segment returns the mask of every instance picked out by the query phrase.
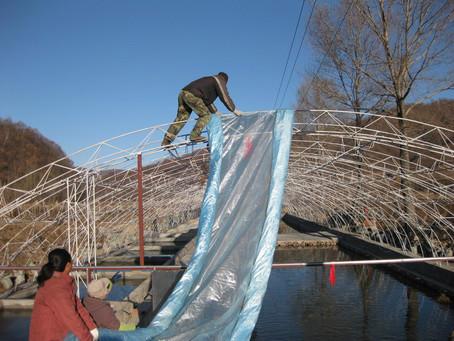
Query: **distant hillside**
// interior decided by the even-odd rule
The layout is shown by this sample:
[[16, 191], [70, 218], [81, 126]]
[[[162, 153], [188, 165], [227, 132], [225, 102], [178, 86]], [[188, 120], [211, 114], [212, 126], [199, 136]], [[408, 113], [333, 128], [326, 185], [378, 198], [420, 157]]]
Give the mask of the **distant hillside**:
[[[9, 119], [0, 119], [0, 187], [36, 169], [66, 156], [59, 145], [43, 136], [38, 130], [31, 128], [20, 122], [14, 122]], [[34, 185], [31, 178], [30, 180], [21, 184], [20, 187], [24, 189], [29, 189]], [[69, 167], [73, 167], [73, 162], [69, 160], [65, 160], [60, 163]], [[58, 175], [62, 170], [55, 169], [53, 176]]]
[[441, 100], [436, 100], [429, 103], [421, 104], [416, 105], [412, 110], [408, 118], [411, 119], [446, 128], [450, 129], [454, 129], [454, 100], [450, 99], [439, 99]]

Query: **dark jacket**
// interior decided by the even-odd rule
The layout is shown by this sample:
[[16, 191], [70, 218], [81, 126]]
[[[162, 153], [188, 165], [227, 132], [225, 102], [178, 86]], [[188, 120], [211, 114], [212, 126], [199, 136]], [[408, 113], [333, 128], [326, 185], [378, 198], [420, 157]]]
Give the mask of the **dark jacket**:
[[212, 113], [216, 113], [217, 109], [213, 102], [219, 97], [228, 110], [232, 112], [235, 110], [235, 105], [230, 97], [226, 86], [226, 82], [224, 78], [219, 76], [211, 76], [198, 79], [192, 82], [183, 88], [183, 90], [188, 91], [194, 95], [202, 99], [204, 103]]
[[72, 277], [64, 273], [58, 272], [54, 272], [53, 277], [47, 280], [42, 287], [39, 288], [35, 297], [29, 333], [29, 341], [63, 340], [70, 331], [82, 341], [89, 341], [93, 340], [90, 330], [96, 328], [95, 324], [88, 313], [75, 294], [75, 288]]
[[120, 323], [116, 316], [114, 311], [111, 307], [106, 301], [88, 296], [84, 298], [83, 303], [86, 308], [95, 321], [98, 327], [103, 328], [118, 330], [120, 326]]

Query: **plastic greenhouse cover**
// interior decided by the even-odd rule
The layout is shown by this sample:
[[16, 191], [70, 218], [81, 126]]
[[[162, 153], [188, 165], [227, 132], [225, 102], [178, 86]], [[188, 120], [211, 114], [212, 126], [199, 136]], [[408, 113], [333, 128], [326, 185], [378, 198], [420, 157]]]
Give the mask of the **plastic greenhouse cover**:
[[100, 329], [100, 340], [249, 340], [257, 320], [270, 273], [279, 224], [291, 139], [293, 111], [281, 110], [269, 112], [259, 112], [238, 117], [218, 117], [214, 114], [208, 126], [210, 151], [210, 170], [207, 188], [202, 203], [195, 251], [186, 271], [163, 306], [148, 327], [129, 332], [123, 332]]

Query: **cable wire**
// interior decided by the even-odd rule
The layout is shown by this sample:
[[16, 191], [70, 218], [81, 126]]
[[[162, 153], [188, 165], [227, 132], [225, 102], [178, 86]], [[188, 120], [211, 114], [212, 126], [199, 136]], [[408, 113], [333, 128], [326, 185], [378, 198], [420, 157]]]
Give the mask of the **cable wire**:
[[302, 5], [300, 9], [298, 18], [296, 26], [294, 32], [292, 40], [287, 57], [287, 58], [278, 89], [275, 99], [274, 103], [273, 108], [275, 108], [278, 101], [279, 96], [283, 83], [285, 76], [285, 75], [293, 47], [296, 36], [300, 22], [302, 15], [303, 10], [305, 3], [306, 0], [303, 0]]
[[310, 15], [306, 24], [306, 26], [298, 49], [298, 53], [297, 54], [288, 79], [287, 84], [280, 103], [279, 106], [280, 108], [282, 105], [284, 100], [285, 100], [288, 89], [293, 75], [294, 70], [298, 60], [303, 44], [306, 35], [313, 13], [315, 6], [317, 0], [314, 0], [311, 10]]

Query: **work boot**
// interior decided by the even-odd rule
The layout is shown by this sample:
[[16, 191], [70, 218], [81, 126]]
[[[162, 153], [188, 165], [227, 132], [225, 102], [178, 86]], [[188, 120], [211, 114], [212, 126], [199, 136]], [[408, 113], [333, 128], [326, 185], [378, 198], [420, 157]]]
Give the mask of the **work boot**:
[[177, 149], [177, 147], [176, 146], [172, 144], [167, 144], [169, 145], [165, 145], [161, 146], [163, 147], [163, 150], [165, 150], [169, 151]]
[[194, 143], [196, 143], [203, 142], [203, 143], [208, 141], [206, 137], [201, 136], [198, 136], [194, 137], [190, 137], [190, 141]]
[[177, 148], [173, 145], [172, 144], [173, 141], [172, 141], [166, 137], [162, 142], [161, 145], [162, 146], [164, 150], [170, 150], [175, 149]]
[[168, 132], [166, 132], [164, 136], [163, 140], [161, 144], [163, 147], [171, 144], [173, 141], [175, 137], [176, 136]]

